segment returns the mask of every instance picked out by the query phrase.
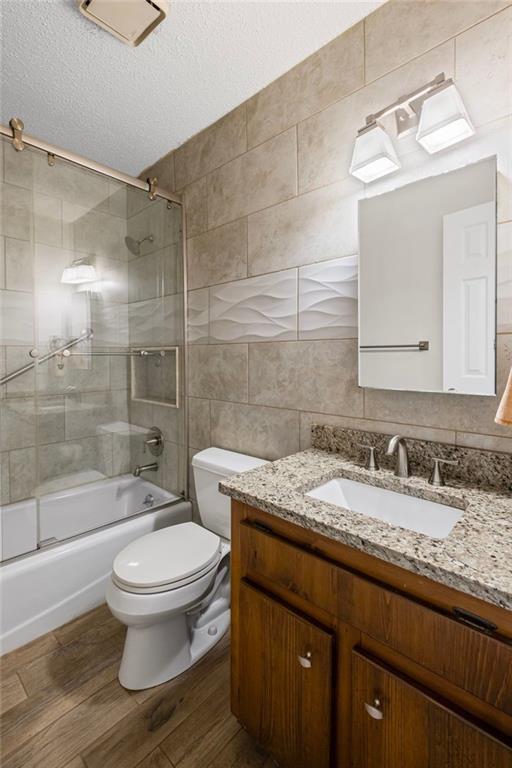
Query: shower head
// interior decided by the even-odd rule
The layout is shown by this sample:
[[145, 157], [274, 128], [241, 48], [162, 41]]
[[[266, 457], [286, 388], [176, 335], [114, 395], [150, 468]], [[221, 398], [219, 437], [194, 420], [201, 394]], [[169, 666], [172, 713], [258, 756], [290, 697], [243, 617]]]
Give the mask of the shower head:
[[154, 236], [151, 234], [139, 240], [137, 240], [129, 236], [125, 236], [125, 243], [127, 247], [133, 255], [138, 256], [140, 255], [140, 248], [141, 244], [147, 241], [152, 242], [154, 241]]

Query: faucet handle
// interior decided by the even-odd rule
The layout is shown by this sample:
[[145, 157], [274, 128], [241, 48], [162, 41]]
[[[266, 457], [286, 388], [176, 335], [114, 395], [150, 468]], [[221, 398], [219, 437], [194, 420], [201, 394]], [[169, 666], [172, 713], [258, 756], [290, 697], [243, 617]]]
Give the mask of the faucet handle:
[[363, 444], [357, 444], [357, 446], [364, 449], [369, 451], [367, 460], [365, 468], [370, 471], [376, 471], [380, 469], [376, 453], [376, 446], [374, 446]]
[[441, 464], [455, 465], [459, 464], [457, 460], [450, 460], [439, 457], [433, 457], [434, 464], [429, 480], [429, 484], [436, 486], [444, 486], [445, 483], [441, 468]]

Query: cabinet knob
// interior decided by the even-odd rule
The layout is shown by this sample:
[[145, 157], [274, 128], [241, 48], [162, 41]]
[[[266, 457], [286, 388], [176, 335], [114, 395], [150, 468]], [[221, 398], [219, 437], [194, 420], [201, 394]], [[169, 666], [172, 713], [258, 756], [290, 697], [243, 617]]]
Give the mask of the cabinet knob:
[[298, 660], [300, 664], [303, 668], [311, 668], [312, 664], [312, 655], [311, 651], [307, 651], [305, 655], [304, 656], [298, 655]]
[[382, 704], [379, 698], [375, 698], [372, 704], [365, 703], [365, 709], [368, 714], [374, 719], [379, 720], [383, 719], [383, 713], [381, 708]]

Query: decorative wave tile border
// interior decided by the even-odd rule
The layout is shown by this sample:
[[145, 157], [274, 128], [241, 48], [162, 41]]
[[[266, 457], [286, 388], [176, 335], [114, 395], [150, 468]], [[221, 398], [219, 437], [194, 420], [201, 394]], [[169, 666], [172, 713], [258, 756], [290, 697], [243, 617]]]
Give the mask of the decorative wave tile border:
[[352, 255], [299, 268], [299, 339], [357, 338], [358, 332], [358, 255]]
[[297, 269], [292, 269], [246, 279], [210, 288], [210, 340], [215, 343], [250, 342], [277, 340], [297, 340]]
[[205, 288], [188, 292], [188, 312], [187, 323], [188, 341], [190, 344], [199, 343], [208, 343], [209, 339], [209, 288]]

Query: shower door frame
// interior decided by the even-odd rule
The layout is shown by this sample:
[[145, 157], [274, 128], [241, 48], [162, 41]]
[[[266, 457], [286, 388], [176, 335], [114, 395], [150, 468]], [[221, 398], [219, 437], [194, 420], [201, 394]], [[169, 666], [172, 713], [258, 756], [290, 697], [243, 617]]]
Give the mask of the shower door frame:
[[[35, 148], [47, 153], [48, 157], [60, 158], [97, 173], [148, 193], [151, 200], [158, 198], [166, 200], [168, 204], [180, 205], [181, 214], [181, 252], [183, 283], [183, 359], [182, 363], [183, 377], [183, 389], [184, 443], [186, 470], [184, 474], [184, 500], [189, 501], [189, 476], [188, 467], [189, 445], [188, 404], [188, 331], [187, 327], [188, 307], [187, 237], [185, 205], [183, 196], [165, 190], [155, 185], [155, 179], [145, 181], [92, 160], [23, 132], [21, 136], [22, 144]], [[10, 139], [17, 152], [23, 151], [23, 146], [19, 147], [16, 143], [17, 138], [13, 128], [0, 123], [0, 135]]]

